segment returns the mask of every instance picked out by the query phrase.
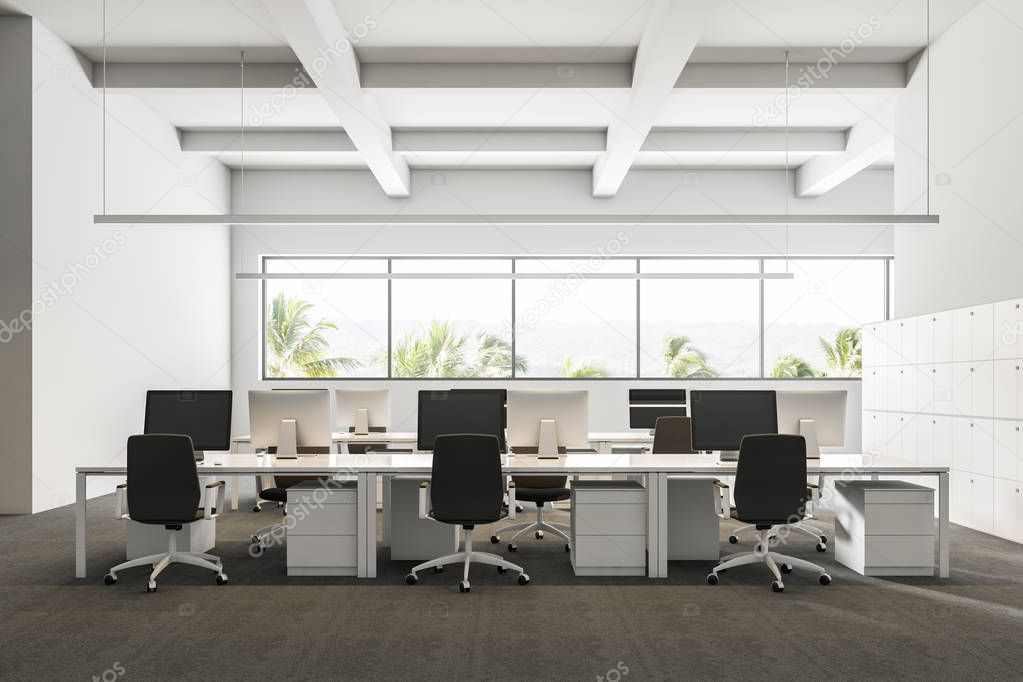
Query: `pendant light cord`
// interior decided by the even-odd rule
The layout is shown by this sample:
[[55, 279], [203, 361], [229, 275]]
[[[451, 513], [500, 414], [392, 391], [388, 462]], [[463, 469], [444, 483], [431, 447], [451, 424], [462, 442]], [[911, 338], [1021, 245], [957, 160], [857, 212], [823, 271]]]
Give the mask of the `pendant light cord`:
[[244, 72], [245, 65], [244, 50], [240, 52], [240, 145], [240, 183], [238, 208], [241, 209], [244, 198], [245, 178], [245, 143], [244, 139], [245, 135], [244, 100], [245, 77]]
[[107, 183], [106, 174], [106, 155], [107, 119], [106, 106], [107, 84], [107, 47], [106, 10], [107, 0], [103, 0], [101, 12], [102, 34], [102, 65], [103, 82], [102, 93], [101, 154], [102, 171], [101, 176], [101, 206], [103, 216], [107, 213], [106, 207]]
[[[789, 57], [789, 51], [785, 50], [785, 119], [784, 141], [785, 147], [785, 216], [789, 217], [789, 195], [792, 190], [792, 184], [790, 180], [789, 124], [790, 88], [789, 70], [790, 68]], [[785, 228], [786, 268], [786, 273], [789, 273], [790, 241], [790, 225], [787, 221]]]

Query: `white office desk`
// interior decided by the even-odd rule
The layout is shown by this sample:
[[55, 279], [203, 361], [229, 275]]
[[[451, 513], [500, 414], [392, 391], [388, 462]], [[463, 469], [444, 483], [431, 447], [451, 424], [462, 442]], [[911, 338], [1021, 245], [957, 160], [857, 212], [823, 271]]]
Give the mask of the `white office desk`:
[[[209, 455], [198, 467], [200, 476], [255, 475], [274, 475], [345, 476], [358, 480], [359, 525], [358, 532], [359, 553], [358, 577], [376, 577], [376, 501], [377, 477], [383, 475], [430, 475], [432, 460], [431, 454], [334, 454], [289, 459], [243, 454]], [[581, 475], [628, 474], [644, 475], [647, 481], [648, 511], [647, 545], [649, 578], [667, 577], [667, 481], [669, 475], [726, 476], [736, 474], [736, 462], [721, 461], [716, 455], [695, 454], [675, 455], [633, 455], [573, 454], [556, 460], [525, 456], [506, 456], [503, 473], [516, 475], [543, 474]], [[937, 476], [939, 497], [938, 570], [940, 577], [949, 576], [949, 467], [925, 465], [869, 455], [823, 454], [819, 460], [807, 460], [807, 474], [850, 479], [865, 476]], [[77, 467], [76, 472], [76, 577], [86, 577], [86, 482], [88, 476], [126, 476], [126, 466]]]

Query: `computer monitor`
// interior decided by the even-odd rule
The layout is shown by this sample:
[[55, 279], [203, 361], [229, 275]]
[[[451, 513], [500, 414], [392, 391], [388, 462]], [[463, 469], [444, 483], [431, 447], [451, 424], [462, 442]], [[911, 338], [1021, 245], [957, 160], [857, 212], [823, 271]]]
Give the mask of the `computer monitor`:
[[847, 390], [834, 390], [830, 391], [781, 391], [777, 393], [779, 433], [798, 434], [806, 437], [808, 457], [819, 457], [819, 447], [842, 447], [845, 443], [845, 423], [847, 400]]
[[485, 395], [494, 395], [500, 400], [502, 407], [502, 429], [507, 428], [507, 412], [506, 408], [507, 402], [507, 389], [471, 388], [460, 388], [458, 389], [450, 389], [451, 392], [455, 392], [468, 394]]
[[146, 395], [144, 433], [174, 434], [187, 435], [191, 437], [197, 461], [203, 459], [203, 451], [229, 450], [232, 412], [232, 390], [149, 390]]
[[357, 434], [366, 434], [372, 431], [377, 432], [387, 431], [390, 423], [390, 401], [389, 389], [335, 389], [336, 406], [339, 430], [351, 431]]
[[424, 390], [418, 392], [417, 438], [418, 450], [433, 451], [435, 438], [440, 435], [458, 433], [491, 434], [498, 438], [501, 450], [505, 450], [505, 442], [503, 422], [504, 402], [498, 392], [477, 392], [469, 390], [433, 391]]
[[722, 459], [737, 459], [740, 442], [745, 435], [772, 433], [778, 432], [776, 392], [772, 390], [691, 390], [689, 396], [688, 406], [692, 425], [693, 447], [699, 451], [721, 451]]
[[663, 416], [686, 416], [686, 389], [629, 389], [629, 406], [630, 428], [635, 429], [655, 429], [657, 418]]
[[584, 447], [588, 446], [588, 391], [582, 390], [551, 391], [531, 390], [509, 390], [507, 396], [508, 422], [508, 439], [510, 447], [522, 451], [536, 447], [539, 457], [557, 457], [561, 448]]
[[294, 457], [298, 455], [297, 447], [330, 447], [332, 440], [332, 423], [329, 393], [327, 389], [291, 389], [287, 390], [249, 390], [249, 410], [251, 441], [255, 447], [277, 447], [277, 457]]

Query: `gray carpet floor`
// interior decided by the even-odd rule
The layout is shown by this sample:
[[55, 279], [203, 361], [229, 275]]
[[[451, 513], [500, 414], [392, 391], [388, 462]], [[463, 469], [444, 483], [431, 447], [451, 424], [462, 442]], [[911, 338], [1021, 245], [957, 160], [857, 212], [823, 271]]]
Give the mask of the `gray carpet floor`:
[[[458, 593], [456, 571], [423, 574], [416, 587], [402, 583], [411, 562], [390, 562], [381, 550], [378, 579], [285, 577], [283, 548], [272, 548], [259, 560], [248, 556], [248, 536], [270, 513], [233, 512], [219, 518], [216, 554], [222, 557], [231, 584], [217, 587], [210, 572], [175, 564], [161, 576], [158, 593], [145, 594], [145, 568], [124, 572], [114, 587], [101, 583], [105, 571], [123, 559], [124, 528], [113, 516], [110, 496], [89, 502], [89, 578], [74, 579], [72, 506], [32, 516], [0, 518], [0, 678], [7, 679], [437, 679], [589, 680], [803, 678], [1020, 679], [1023, 675], [1023, 546], [953, 525], [951, 578], [865, 578], [815, 552], [812, 539], [793, 536], [783, 551], [826, 564], [835, 582], [824, 588], [810, 575], [787, 575], [785, 594], [772, 593], [765, 567], [749, 566], [729, 571], [717, 587], [704, 584], [710, 562], [671, 562], [668, 578], [575, 578], [561, 542], [524, 540], [513, 559], [526, 567], [533, 581], [525, 587], [487, 567], [473, 567], [471, 594]], [[722, 552], [735, 551], [726, 539], [731, 525], [722, 524]], [[492, 528], [476, 529], [484, 549]], [[831, 535], [827, 517], [819, 525]]]

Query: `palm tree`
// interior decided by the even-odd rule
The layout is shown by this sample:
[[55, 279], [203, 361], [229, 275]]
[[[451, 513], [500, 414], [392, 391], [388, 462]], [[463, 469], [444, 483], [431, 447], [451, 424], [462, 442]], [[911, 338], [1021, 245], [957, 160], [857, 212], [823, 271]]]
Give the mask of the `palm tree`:
[[778, 358], [771, 372], [771, 376], [775, 378], [797, 378], [816, 377], [821, 374], [813, 368], [808, 361], [794, 354], [789, 353]]
[[[473, 376], [484, 377], [509, 377], [512, 372], [512, 350], [509, 342], [491, 333], [480, 331], [477, 338], [478, 342]], [[516, 373], [525, 373], [528, 369], [528, 364], [525, 358], [516, 356], [514, 364]]]
[[267, 346], [267, 374], [272, 377], [288, 377], [301, 376], [319, 378], [339, 376], [341, 372], [359, 367], [361, 363], [357, 359], [346, 357], [326, 357], [330, 347], [323, 333], [338, 328], [335, 323], [322, 318], [312, 324], [308, 319], [308, 314], [313, 304], [301, 299], [288, 299], [283, 291], [273, 299], [268, 313], [265, 333]]
[[419, 329], [406, 335], [395, 348], [393, 355], [393, 376], [404, 378], [434, 378], [466, 376], [469, 372], [465, 357], [465, 347], [468, 340], [468, 334], [459, 334], [453, 322], [433, 320], [427, 325], [421, 325]]
[[862, 372], [862, 361], [861, 330], [857, 328], [844, 328], [837, 332], [833, 343], [822, 337], [817, 338], [824, 353], [828, 367], [842, 375], [849, 376], [860, 376]]
[[664, 361], [667, 375], [680, 378], [709, 378], [717, 376], [717, 371], [710, 366], [704, 354], [693, 346], [690, 337], [683, 335], [667, 335], [662, 346], [662, 357]]
[[588, 363], [576, 364], [575, 360], [570, 356], [566, 356], [563, 363], [561, 374], [562, 377], [571, 378], [601, 378], [607, 376], [607, 370], [602, 366], [595, 363]]

